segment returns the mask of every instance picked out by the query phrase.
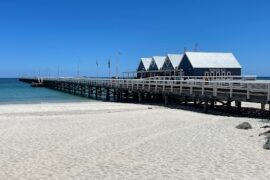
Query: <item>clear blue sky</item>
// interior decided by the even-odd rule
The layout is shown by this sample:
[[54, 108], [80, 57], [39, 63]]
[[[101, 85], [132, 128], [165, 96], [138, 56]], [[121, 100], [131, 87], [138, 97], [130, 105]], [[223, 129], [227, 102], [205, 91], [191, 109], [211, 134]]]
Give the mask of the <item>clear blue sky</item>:
[[57, 65], [60, 65], [60, 75], [76, 76], [78, 63], [81, 75], [96, 76], [96, 59], [98, 59], [100, 75], [108, 76], [107, 59], [112, 58], [112, 73], [115, 73], [115, 63], [118, 51], [121, 51], [120, 62], [120, 71], [135, 70], [140, 57], [150, 57], [154, 55], [165, 55], [169, 53], [182, 53], [185, 46], [189, 50], [193, 50], [195, 42], [199, 44], [198, 49], [202, 51], [226, 51], [233, 52], [242, 65], [244, 74], [249, 75], [254, 74], [266, 76], [270, 74], [270, 0], [162, 0], [58, 0], [0, 0], [0, 77], [18, 76], [23, 74], [34, 75], [39, 71], [43, 74], [57, 75]]

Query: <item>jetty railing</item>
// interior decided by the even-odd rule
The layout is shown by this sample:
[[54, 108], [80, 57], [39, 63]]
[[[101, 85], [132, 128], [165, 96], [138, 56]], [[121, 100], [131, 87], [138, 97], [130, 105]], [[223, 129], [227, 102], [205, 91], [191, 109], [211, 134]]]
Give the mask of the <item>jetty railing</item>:
[[237, 80], [225, 79], [218, 80], [218, 79], [213, 80], [198, 79], [189, 77], [185, 77], [182, 79], [173, 79], [176, 77], [170, 77], [169, 79], [165, 79], [169, 77], [159, 77], [144, 79], [112, 79], [90, 78], [50, 78], [41, 78], [45, 81], [68, 82], [72, 83], [103, 87], [106, 88], [125, 89], [133, 91], [142, 91], [155, 93], [170, 94], [177, 94], [202, 95], [202, 96], [206, 95], [214, 97], [221, 96], [233, 98], [241, 97], [245, 97], [246, 101], [251, 100], [257, 102], [263, 102], [270, 103], [270, 81], [258, 81], [254, 79], [249, 79], [247, 78], [243, 80], [243, 78]]
[[168, 80], [187, 80], [191, 79], [196, 80], [206, 80], [210, 81], [219, 80], [237, 80], [248, 81], [257, 80], [257, 76], [156, 76], [154, 77], [150, 77], [147, 79], [151, 79]]

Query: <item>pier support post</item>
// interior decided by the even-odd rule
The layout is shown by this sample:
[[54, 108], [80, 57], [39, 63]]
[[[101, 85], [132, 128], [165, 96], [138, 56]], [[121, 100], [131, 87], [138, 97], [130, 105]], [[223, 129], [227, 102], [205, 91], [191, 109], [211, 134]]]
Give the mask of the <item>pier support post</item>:
[[78, 87], [77, 85], [74, 85], [74, 93], [76, 96]]
[[109, 89], [106, 89], [106, 100], [109, 101], [110, 99], [110, 93]]
[[75, 89], [74, 94], [76, 95], [78, 93], [79, 85], [75, 85]]
[[270, 119], [270, 101], [268, 104], [269, 109], [268, 107], [268, 115]]
[[165, 103], [164, 101], [166, 107], [168, 104], [168, 95], [164, 95], [164, 99]]
[[73, 92], [74, 96], [76, 93], [76, 86], [77, 85], [73, 84]]
[[135, 102], [138, 101], [138, 94], [134, 92], [132, 92], [132, 97]]
[[90, 90], [90, 95], [93, 95], [94, 91], [93, 92], [93, 87], [91, 85]]
[[265, 102], [262, 102], [261, 105], [261, 110], [265, 110]]
[[194, 106], [197, 106], [197, 97], [194, 97], [193, 102], [194, 102]]
[[95, 96], [97, 100], [98, 98], [98, 88], [96, 86], [95, 91]]
[[226, 104], [227, 104], [227, 110], [231, 110], [231, 100], [228, 100]]
[[102, 87], [100, 87], [99, 90], [99, 95], [101, 98], [102, 94]]
[[153, 97], [155, 102], [158, 102], [158, 95], [156, 93]]
[[70, 83], [68, 83], [68, 93], [71, 93], [72, 92], [72, 88]]
[[113, 90], [113, 96], [115, 102], [117, 99], [116, 89]]
[[118, 89], [117, 94], [117, 101], [121, 101], [121, 93]]
[[151, 94], [147, 93], [146, 97], [148, 102], [149, 101], [151, 100]]
[[129, 90], [125, 91], [125, 100], [128, 101], [129, 99], [129, 91], [127, 91]]
[[84, 86], [80, 85], [80, 95], [83, 96], [83, 87]]
[[237, 107], [237, 111], [240, 112], [241, 112], [242, 105], [241, 101], [235, 101], [235, 106]]
[[212, 99], [210, 102], [210, 108], [213, 109], [214, 109], [215, 103], [214, 99], [213, 101]]
[[208, 99], [205, 99], [204, 101], [203, 108], [203, 112], [206, 113], [208, 112]]
[[142, 93], [140, 92], [138, 92], [138, 102], [141, 103], [142, 101]]
[[185, 96], [184, 100], [185, 102], [186, 107], [188, 104], [188, 96]]
[[162, 95], [160, 94], [156, 94], [155, 97], [155, 101], [157, 102], [161, 102], [162, 100]]
[[88, 87], [88, 98], [92, 97], [91, 96], [91, 89], [90, 91], [91, 87], [89, 85]]

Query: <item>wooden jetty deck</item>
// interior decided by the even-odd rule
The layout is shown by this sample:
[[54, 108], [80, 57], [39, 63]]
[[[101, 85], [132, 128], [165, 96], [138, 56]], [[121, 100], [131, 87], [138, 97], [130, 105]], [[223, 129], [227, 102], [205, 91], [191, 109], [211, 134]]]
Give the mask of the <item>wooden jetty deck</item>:
[[241, 102], [248, 102], [261, 103], [262, 109], [265, 109], [265, 105], [270, 103], [270, 81], [264, 81], [249, 77], [221, 77], [208, 79], [206, 80], [201, 77], [173, 77], [155, 77], [144, 79], [115, 79], [93, 78], [20, 78], [21, 81], [29, 83], [36, 82], [42, 82], [44, 86], [50, 88], [61, 91], [87, 97], [106, 97], [106, 100], [110, 100], [110, 98], [114, 98], [115, 100], [132, 99], [136, 101], [141, 102], [147, 99], [163, 99], [166, 106], [170, 98], [178, 99], [187, 103], [192, 102], [195, 104], [202, 104], [204, 112], [207, 112], [209, 108], [214, 106], [217, 101], [229, 108], [234, 100], [236, 105], [241, 110]]

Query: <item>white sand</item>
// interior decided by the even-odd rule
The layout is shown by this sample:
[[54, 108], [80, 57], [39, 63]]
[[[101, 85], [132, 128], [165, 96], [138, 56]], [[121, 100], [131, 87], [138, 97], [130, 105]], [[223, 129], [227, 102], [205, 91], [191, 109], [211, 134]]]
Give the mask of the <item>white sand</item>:
[[[262, 136], [258, 137], [259, 133], [266, 130], [258, 128], [263, 125], [258, 119], [236, 118], [210, 115], [187, 111], [170, 109], [163, 107], [150, 106], [154, 108], [148, 110], [149, 106], [129, 104], [96, 102], [86, 103], [23, 105], [0, 105], [0, 180], [61, 179], [66, 180], [75, 179], [181, 179], [270, 179], [270, 152], [262, 148], [265, 140]], [[254, 128], [250, 130], [239, 130], [234, 127], [244, 121], [250, 122]]]

